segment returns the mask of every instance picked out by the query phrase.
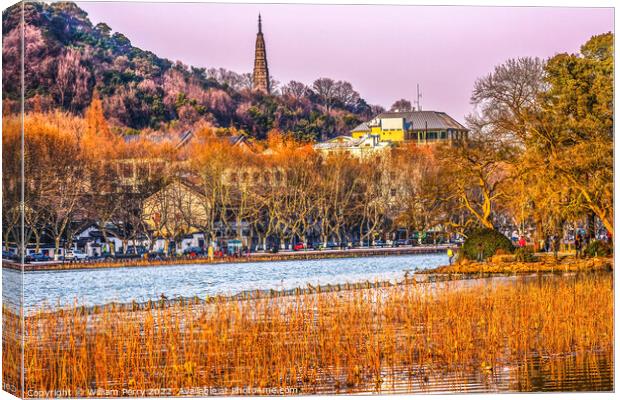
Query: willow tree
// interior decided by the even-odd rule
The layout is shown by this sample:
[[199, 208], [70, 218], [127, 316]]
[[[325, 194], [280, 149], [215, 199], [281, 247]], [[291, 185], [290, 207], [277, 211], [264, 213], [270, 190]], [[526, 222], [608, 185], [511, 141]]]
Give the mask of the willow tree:
[[614, 233], [613, 218], [613, 34], [607, 33], [591, 38], [581, 49], [581, 54], [559, 54], [549, 60], [545, 68], [548, 90], [540, 96], [540, 109], [531, 116], [529, 128], [532, 133], [525, 145], [529, 158], [534, 160], [540, 177], [538, 183], [542, 185], [570, 188], [573, 198], [565, 202], [571, 207], [580, 206], [583, 213], [596, 215], [609, 232]]
[[512, 165], [516, 159], [517, 147], [513, 144], [478, 133], [473, 133], [467, 141], [443, 145], [438, 149], [437, 156], [439, 163], [439, 172], [438, 176], [439, 184], [442, 188], [442, 197], [446, 205], [456, 202], [465, 213], [467, 217], [463, 222], [462, 228], [466, 229], [476, 225], [492, 229], [496, 228], [494, 221], [495, 213], [498, 204], [507, 196], [506, 187], [510, 185], [513, 178], [511, 173]]

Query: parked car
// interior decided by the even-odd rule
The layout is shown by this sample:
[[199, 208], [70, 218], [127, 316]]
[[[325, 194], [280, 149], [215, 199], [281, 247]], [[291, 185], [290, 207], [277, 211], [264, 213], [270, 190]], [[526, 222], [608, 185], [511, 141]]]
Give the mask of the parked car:
[[381, 240], [377, 240], [374, 242], [374, 246], [376, 247], [380, 247], [382, 248], [387, 246], [387, 243], [385, 241]]
[[335, 242], [331, 242], [331, 241], [326, 243], [326, 248], [329, 249], [333, 249], [340, 248], [341, 246], [341, 245]]
[[2, 251], [2, 259], [10, 260], [14, 260], [15, 256], [15, 254], [9, 251]]
[[357, 240], [359, 241], [353, 241], [350, 243], [350, 247], [353, 248], [371, 247], [371, 242], [368, 240], [361, 241]]
[[133, 254], [142, 255], [148, 252], [147, 248], [144, 246], [129, 246], [128, 245], [126, 254]]
[[143, 257], [139, 254], [133, 253], [128, 253], [116, 252], [113, 257], [116, 259], [137, 259]]
[[399, 239], [393, 242], [395, 247], [404, 246], [409, 246], [411, 245], [411, 241], [407, 239]]
[[157, 260], [158, 259], [162, 259], [166, 257], [166, 255], [163, 250], [155, 250], [157, 251], [152, 251], [148, 253], [148, 258]]
[[184, 250], [183, 253], [185, 255], [195, 256], [204, 255], [205, 253], [204, 249], [200, 247], [192, 246], [193, 247], [189, 247]]
[[36, 262], [41, 262], [50, 261], [53, 259], [52, 258], [42, 253], [35, 253], [30, 255], [31, 259], [31, 261]]
[[306, 245], [300, 241], [293, 246], [293, 250], [296, 251], [298, 251], [306, 249]]
[[324, 249], [324, 246], [322, 242], [314, 242], [311, 247], [312, 247], [313, 250], [320, 250]]
[[73, 261], [84, 261], [89, 259], [89, 256], [85, 253], [79, 250], [70, 250], [65, 253], [64, 259], [66, 260]]

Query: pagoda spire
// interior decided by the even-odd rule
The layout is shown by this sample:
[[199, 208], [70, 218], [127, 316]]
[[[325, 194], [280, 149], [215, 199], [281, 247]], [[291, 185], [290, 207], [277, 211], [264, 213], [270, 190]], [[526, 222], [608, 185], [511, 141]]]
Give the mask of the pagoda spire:
[[258, 21], [258, 31], [256, 39], [254, 67], [253, 74], [253, 89], [262, 91], [266, 93], [270, 93], [270, 81], [267, 62], [266, 49], [264, 38], [262, 31], [262, 19], [259, 12]]

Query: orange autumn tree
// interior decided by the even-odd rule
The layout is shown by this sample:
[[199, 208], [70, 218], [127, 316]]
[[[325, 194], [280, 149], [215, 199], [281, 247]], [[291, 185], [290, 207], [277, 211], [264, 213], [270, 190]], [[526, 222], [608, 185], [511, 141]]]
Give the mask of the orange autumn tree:
[[263, 211], [263, 223], [265, 235], [274, 234], [278, 236], [281, 244], [288, 240], [290, 244], [293, 240], [298, 239], [302, 242], [307, 243], [307, 236], [312, 227], [317, 209], [317, 198], [320, 178], [319, 174], [320, 160], [318, 155], [310, 144], [296, 140], [292, 135], [274, 129], [269, 132], [266, 142], [267, 149], [264, 161], [265, 165], [264, 179], [261, 180], [257, 191]]
[[112, 133], [105, 118], [103, 110], [102, 102], [97, 91], [95, 89], [91, 103], [85, 112], [84, 116], [86, 128], [81, 138], [81, 146], [86, 154], [96, 159], [104, 159], [113, 158], [121, 145], [120, 137]]
[[247, 147], [238, 145], [227, 135], [210, 126], [204, 126], [197, 130], [191, 146], [187, 149], [188, 161], [185, 167], [189, 172], [184, 179], [185, 183], [191, 185], [200, 196], [200, 210], [186, 210], [197, 215], [188, 215], [187, 219], [192, 221], [192, 227], [205, 232], [211, 241], [215, 241], [217, 234], [217, 230], [228, 230], [235, 226], [237, 236], [241, 236], [241, 220], [247, 217], [251, 210], [248, 187], [240, 182], [244, 174], [251, 170], [254, 160], [254, 154]]
[[58, 255], [62, 240], [71, 236], [70, 231], [72, 222], [86, 215], [85, 202], [89, 193], [89, 180], [86, 172], [89, 165], [80, 148], [78, 137], [85, 127], [82, 119], [66, 113], [57, 112], [42, 114], [27, 114], [24, 119], [24, 147], [25, 191], [24, 196], [26, 204], [25, 222], [37, 245], [44, 230], [54, 240], [55, 255]]

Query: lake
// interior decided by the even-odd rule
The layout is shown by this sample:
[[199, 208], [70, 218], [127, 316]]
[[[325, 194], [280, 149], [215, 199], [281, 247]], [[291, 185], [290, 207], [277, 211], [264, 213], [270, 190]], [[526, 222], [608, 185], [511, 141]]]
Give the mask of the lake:
[[[276, 290], [304, 288], [309, 284], [316, 285], [339, 284], [379, 280], [391, 280], [402, 279], [407, 270], [423, 270], [447, 264], [448, 259], [445, 253], [413, 255], [285, 261], [273, 262], [251, 262], [220, 264], [196, 264], [165, 266], [88, 269], [57, 271], [35, 271], [25, 272], [23, 277], [24, 295], [24, 307], [27, 312], [42, 306], [65, 307], [77, 304], [88, 306], [100, 305], [113, 302], [128, 303], [133, 301], [142, 302], [159, 299], [162, 294], [169, 298], [222, 295], [232, 295], [251, 290]], [[6, 304], [16, 305], [22, 279], [20, 272], [3, 267], [3, 297]]]

